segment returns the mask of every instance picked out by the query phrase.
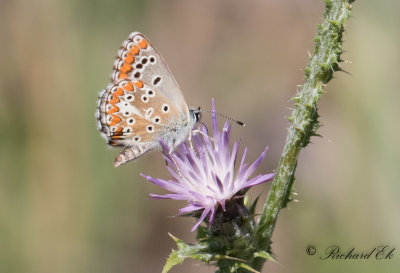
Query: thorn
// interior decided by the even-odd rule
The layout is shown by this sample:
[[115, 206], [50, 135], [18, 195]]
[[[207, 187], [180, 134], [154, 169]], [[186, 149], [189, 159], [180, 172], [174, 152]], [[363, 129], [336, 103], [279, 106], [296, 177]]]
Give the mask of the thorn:
[[353, 76], [351, 73], [338, 66], [337, 71], [340, 71], [345, 73], [346, 74]]

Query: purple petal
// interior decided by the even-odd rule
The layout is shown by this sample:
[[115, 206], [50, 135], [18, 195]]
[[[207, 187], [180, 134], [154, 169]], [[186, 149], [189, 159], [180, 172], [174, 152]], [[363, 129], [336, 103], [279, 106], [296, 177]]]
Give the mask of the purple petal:
[[187, 206], [183, 208], [179, 209], [179, 214], [190, 212], [195, 211], [203, 208], [196, 206], [192, 205], [188, 205], [190, 206]]
[[151, 199], [171, 199], [169, 198], [164, 195], [162, 195], [154, 194], [151, 193], [149, 194]]
[[169, 191], [174, 192], [179, 192], [183, 189], [182, 185], [176, 183], [171, 181], [167, 181], [162, 179], [155, 179], [149, 176], [143, 175], [145, 174], [140, 174], [141, 176], [145, 178], [149, 181]]
[[187, 158], [190, 164], [190, 165], [195, 172], [197, 173], [201, 172], [200, 171], [198, 167], [198, 164], [196, 164], [195, 160], [190, 156], [187, 157]]
[[213, 223], [216, 209], [214, 208], [216, 207], [212, 207], [211, 209], [211, 213], [209, 217], [209, 226], [211, 227]]
[[189, 192], [193, 197], [197, 199], [197, 201], [203, 202], [207, 202], [206, 201], [208, 198], [208, 196], [205, 196], [194, 191], [189, 191]]
[[226, 203], [226, 200], [222, 200], [218, 203], [220, 203], [223, 210], [224, 211], [226, 211], [226, 205], [225, 207]]
[[247, 174], [248, 172], [250, 176], [256, 169], [261, 162], [264, 158], [266, 154], [266, 153], [268, 150], [268, 146], [267, 146], [258, 159], [247, 169]]
[[214, 180], [216, 183], [221, 193], [224, 191], [224, 188], [222, 183], [219, 177], [214, 173], [213, 174]]
[[230, 181], [231, 174], [232, 173], [228, 172], [225, 177], [223, 183], [224, 187], [228, 187], [228, 189], [230, 184], [234, 185], [232, 184], [234, 183], [229, 183]]
[[159, 141], [161, 145], [162, 149], [166, 154], [170, 154], [170, 147], [168, 147], [168, 145], [163, 141], [165, 140], [161, 139]]
[[183, 200], [187, 200], [188, 196], [189, 195], [181, 194], [168, 194], [162, 195], [154, 194], [150, 194], [151, 199], [166, 199]]
[[205, 208], [200, 218], [193, 228], [192, 228], [191, 232], [192, 232], [197, 229], [197, 228], [203, 221], [207, 215], [210, 211], [212, 209], [208, 208]]
[[245, 188], [253, 186], [270, 181], [274, 178], [275, 173], [269, 173], [271, 174], [260, 175], [246, 182], [242, 185], [244, 189]]
[[232, 152], [230, 157], [229, 168], [233, 168], [235, 164], [237, 155], [239, 148], [239, 144], [238, 142], [234, 142], [233, 149], [232, 147]]
[[168, 166], [166, 166], [167, 169], [170, 173], [176, 180], [177, 181], [181, 181], [182, 178], [174, 171], [176, 170], [174, 170]]
[[247, 154], [247, 146], [244, 150], [242, 157], [241, 162], [239, 169], [239, 173], [242, 168]]

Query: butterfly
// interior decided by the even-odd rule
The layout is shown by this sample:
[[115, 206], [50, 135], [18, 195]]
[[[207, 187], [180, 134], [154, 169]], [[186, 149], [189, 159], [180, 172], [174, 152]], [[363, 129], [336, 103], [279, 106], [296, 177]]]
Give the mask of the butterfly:
[[189, 109], [182, 93], [170, 70], [161, 56], [145, 36], [138, 32], [133, 32], [122, 44], [114, 63], [113, 71], [111, 77], [111, 83], [99, 93], [98, 106], [96, 113], [96, 117], [98, 121], [98, 129], [109, 145], [115, 147], [124, 147], [112, 164], [116, 167], [138, 158], [152, 151], [162, 149], [161, 141], [170, 152], [181, 143], [191, 138], [192, 130], [200, 119], [200, 109]]

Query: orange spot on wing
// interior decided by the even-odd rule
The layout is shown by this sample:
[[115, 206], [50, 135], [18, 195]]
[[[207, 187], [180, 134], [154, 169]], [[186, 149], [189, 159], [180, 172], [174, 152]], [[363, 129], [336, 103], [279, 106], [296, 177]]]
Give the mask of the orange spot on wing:
[[125, 59], [125, 63], [126, 63], [130, 64], [134, 62], [134, 57], [132, 53], [128, 52]]
[[120, 70], [120, 72], [124, 73], [129, 72], [132, 68], [132, 66], [128, 63], [125, 62], [121, 67]]
[[115, 95], [113, 95], [111, 101], [110, 99], [109, 103], [114, 104], [118, 103], [120, 101], [118, 97]]
[[113, 96], [120, 96], [124, 95], [124, 90], [122, 88], [118, 88], [116, 92], [113, 93]]
[[128, 91], [133, 91], [134, 89], [134, 88], [131, 82], [128, 82], [124, 87], [125, 90]]
[[138, 81], [134, 83], [138, 88], [142, 88], [143, 86], [143, 82], [139, 81]]
[[122, 127], [118, 127], [116, 131], [115, 130], [115, 135], [121, 135], [122, 133], [123, 128]]
[[106, 113], [111, 114], [120, 110], [117, 106], [113, 105], [112, 104], [113, 107]]
[[118, 78], [119, 79], [124, 79], [129, 76], [125, 73], [121, 73], [120, 71]]
[[120, 122], [121, 122], [121, 118], [117, 117], [119, 116], [113, 115], [113, 117], [109, 124], [111, 126], [113, 126]]
[[143, 39], [137, 44], [143, 49], [147, 47], [147, 43], [145, 39]]
[[139, 53], [140, 49], [136, 46], [135, 45], [130, 49], [130, 53], [134, 54], [132, 55], [137, 55]]
[[[119, 146], [119, 143], [114, 141], [110, 141], [109, 144], [109, 145], [116, 146], [114, 147]], [[115, 136], [111, 136], [112, 139], [117, 137], [115, 137]]]

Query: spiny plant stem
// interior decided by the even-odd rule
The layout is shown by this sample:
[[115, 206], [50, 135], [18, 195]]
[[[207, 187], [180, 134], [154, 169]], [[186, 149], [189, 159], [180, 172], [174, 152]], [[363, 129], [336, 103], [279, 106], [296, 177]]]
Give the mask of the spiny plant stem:
[[[316, 135], [316, 131], [319, 127], [317, 107], [317, 103], [323, 91], [325, 84], [331, 80], [334, 72], [340, 70], [339, 64], [342, 51], [342, 37], [345, 22], [350, 16], [351, 7], [350, 3], [354, 1], [338, 0], [325, 0], [326, 9], [324, 15], [324, 19], [322, 24], [318, 26], [318, 34], [315, 38], [315, 43], [314, 56], [310, 58], [308, 65], [305, 70], [305, 81], [297, 94], [293, 99], [295, 101], [295, 105], [289, 120], [291, 124], [284, 149], [277, 169], [276, 174], [263, 209], [256, 231], [254, 243], [257, 249], [262, 249], [269, 250], [271, 241], [270, 241], [280, 209], [285, 207], [290, 198], [291, 191], [294, 179], [294, 175], [300, 150], [306, 146], [310, 141], [310, 137]], [[265, 260], [261, 258], [256, 258], [252, 264], [253, 268], [260, 271]]]

